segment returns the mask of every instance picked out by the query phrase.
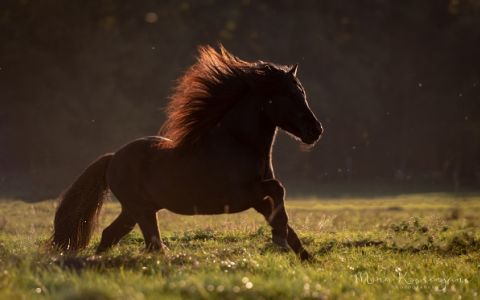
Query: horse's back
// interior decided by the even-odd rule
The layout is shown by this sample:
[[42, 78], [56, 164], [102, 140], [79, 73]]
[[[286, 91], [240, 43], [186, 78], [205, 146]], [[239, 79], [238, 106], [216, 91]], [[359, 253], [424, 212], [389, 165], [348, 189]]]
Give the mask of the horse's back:
[[147, 198], [146, 192], [142, 183], [146, 180], [145, 176], [150, 173], [148, 168], [152, 163], [153, 153], [164, 152], [169, 152], [161, 147], [161, 142], [168, 142], [168, 139], [158, 136], [147, 136], [135, 140], [121, 147], [114, 155], [107, 170], [106, 177], [110, 189], [120, 202], [129, 201], [134, 200], [129, 198], [135, 198], [135, 201], [140, 201]]

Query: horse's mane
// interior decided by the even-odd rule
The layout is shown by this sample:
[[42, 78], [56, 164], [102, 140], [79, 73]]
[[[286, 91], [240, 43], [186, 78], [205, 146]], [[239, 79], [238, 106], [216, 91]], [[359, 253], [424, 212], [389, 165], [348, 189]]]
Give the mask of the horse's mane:
[[205, 131], [217, 124], [225, 113], [237, 102], [248, 88], [247, 80], [252, 80], [252, 76], [265, 74], [262, 67], [266, 64], [262, 62], [253, 63], [242, 60], [228, 52], [222, 45], [218, 51], [209, 46], [200, 46], [196, 63], [189, 68], [184, 75], [180, 78], [166, 109], [167, 119], [158, 134], [170, 139], [161, 142], [161, 147], [175, 147], [195, 143]]

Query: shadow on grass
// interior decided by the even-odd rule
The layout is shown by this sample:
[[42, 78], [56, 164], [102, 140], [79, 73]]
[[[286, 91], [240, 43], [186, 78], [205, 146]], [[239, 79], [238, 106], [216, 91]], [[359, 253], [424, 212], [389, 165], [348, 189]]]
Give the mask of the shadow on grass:
[[[129, 246], [129, 250], [124, 248], [120, 254], [110, 253], [103, 255], [79, 255], [57, 252], [53, 253], [50, 263], [56, 266], [78, 272], [88, 269], [100, 270], [121, 268], [146, 271], [142, 267], [150, 265], [160, 266], [157, 271], [168, 272], [167, 268], [162, 269], [161, 266], [185, 266], [198, 264], [199, 261], [213, 261], [221, 262], [240, 257], [245, 264], [245, 257], [250, 256], [249, 252], [265, 253], [279, 250], [275, 248], [266, 246], [262, 248], [263, 243], [268, 245], [269, 239], [268, 230], [261, 226], [257, 231], [250, 234], [222, 234], [210, 229], [202, 229], [187, 231], [177, 235], [166, 235], [163, 240], [167, 247], [174, 249], [164, 254], [157, 252], [148, 252], [144, 250], [143, 238], [133, 234], [127, 235], [117, 247]], [[251, 244], [255, 239], [259, 242]]]
[[318, 255], [324, 256], [341, 249], [375, 247], [381, 250], [402, 253], [429, 253], [447, 256], [456, 256], [474, 253], [480, 253], [480, 239], [476, 238], [472, 232], [462, 232], [453, 235], [447, 238], [435, 238], [431, 235], [427, 235], [422, 238], [413, 238], [408, 242], [403, 241], [399, 242], [395, 237], [387, 240], [377, 240], [363, 239], [352, 241], [339, 241], [333, 240], [325, 242], [314, 252]]
[[[247, 234], [237, 232], [226, 234], [210, 229], [201, 229], [165, 235], [164, 242], [172, 251], [164, 255], [158, 253], [144, 252], [143, 238], [134, 234], [129, 234], [122, 240], [120, 252], [99, 256], [86, 255], [80, 256], [54, 254], [50, 262], [59, 267], [79, 272], [85, 269], [91, 269], [100, 270], [121, 268], [139, 270], [146, 272], [145, 266], [155, 266], [157, 272], [167, 275], [171, 272], [173, 266], [194, 266], [199, 263], [226, 262], [245, 259], [257, 254], [281, 253], [286, 251], [272, 245], [270, 238], [270, 228], [266, 226], [260, 226], [257, 231]], [[418, 218], [412, 218], [409, 220], [391, 224], [385, 228], [386, 234], [381, 238], [375, 239], [365, 238], [343, 241], [334, 239], [323, 241], [307, 236], [303, 240], [307, 248], [316, 256], [323, 257], [342, 249], [367, 248], [383, 251], [414, 254], [419, 253], [428, 253], [446, 256], [455, 256], [473, 253], [480, 253], [480, 240], [474, 232], [465, 230], [450, 234], [448, 226], [440, 227], [422, 223]]]
[[[160, 273], [165, 276], [169, 275], [180, 267], [194, 268], [198, 265], [210, 264], [212, 268], [216, 263], [221, 268], [233, 269], [232, 268], [249, 269], [252, 263], [248, 260], [255, 254], [263, 255], [274, 253], [285, 253], [285, 255], [293, 255], [293, 253], [287, 253], [264, 239], [259, 239], [254, 247], [245, 248], [243, 244], [231, 244], [227, 247], [220, 245], [216, 248], [202, 247], [182, 245], [183, 249], [178, 249], [179, 245], [172, 245], [177, 248], [173, 253], [168, 254], [141, 252], [125, 252], [119, 255], [93, 256], [78, 256], [60, 255], [52, 257], [50, 263], [56, 266], [76, 272], [88, 270], [104, 271], [114, 269], [127, 269], [139, 271], [147, 274], [151, 272]], [[446, 256], [456, 256], [475, 253], [480, 253], [480, 240], [473, 234], [469, 232], [462, 232], [443, 239], [434, 239], [427, 235], [425, 239], [419, 240], [414, 240], [410, 243], [398, 243], [394, 238], [389, 240], [362, 239], [350, 241], [342, 241], [332, 240], [320, 243], [312, 243], [309, 248], [317, 248], [312, 253], [318, 257], [323, 257], [342, 249], [367, 248], [390, 252], [416, 254], [425, 253]]]

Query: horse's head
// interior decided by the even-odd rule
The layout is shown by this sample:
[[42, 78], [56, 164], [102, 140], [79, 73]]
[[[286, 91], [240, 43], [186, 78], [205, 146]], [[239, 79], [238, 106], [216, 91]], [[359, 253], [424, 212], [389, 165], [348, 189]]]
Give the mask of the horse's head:
[[307, 101], [304, 89], [297, 77], [297, 72], [298, 66], [295, 65], [285, 69], [269, 64], [265, 64], [266, 72], [272, 73], [274, 80], [268, 80], [269, 87], [264, 90], [262, 97], [262, 108], [265, 114], [275, 126], [277, 126], [289, 133], [298, 138], [304, 143], [311, 145], [315, 144], [320, 137], [323, 131], [322, 125], [317, 119], [309, 107]]

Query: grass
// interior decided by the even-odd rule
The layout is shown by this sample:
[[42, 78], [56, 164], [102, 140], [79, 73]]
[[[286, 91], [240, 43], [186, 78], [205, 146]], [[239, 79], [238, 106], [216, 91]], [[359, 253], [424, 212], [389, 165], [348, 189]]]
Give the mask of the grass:
[[[33, 204], [12, 200], [0, 200], [0, 299], [178, 299], [182, 298], [209, 299], [404, 299], [438, 298], [443, 299], [478, 299], [480, 290], [480, 197], [475, 195], [429, 194], [364, 199], [360, 198], [305, 199], [287, 200], [290, 219], [307, 247], [316, 257], [312, 263], [302, 263], [291, 253], [283, 253], [270, 244], [270, 230], [261, 216], [253, 211], [232, 215], [186, 217], [162, 211], [158, 214], [159, 224], [164, 240], [171, 250], [166, 255], [143, 252], [143, 241], [137, 228], [104, 256], [92, 256], [99, 239], [97, 233], [90, 247], [74, 258], [50, 252], [44, 247], [52, 226], [55, 204], [53, 200]], [[110, 201], [105, 205], [101, 217], [100, 228], [105, 227], [119, 212], [119, 204]]]

